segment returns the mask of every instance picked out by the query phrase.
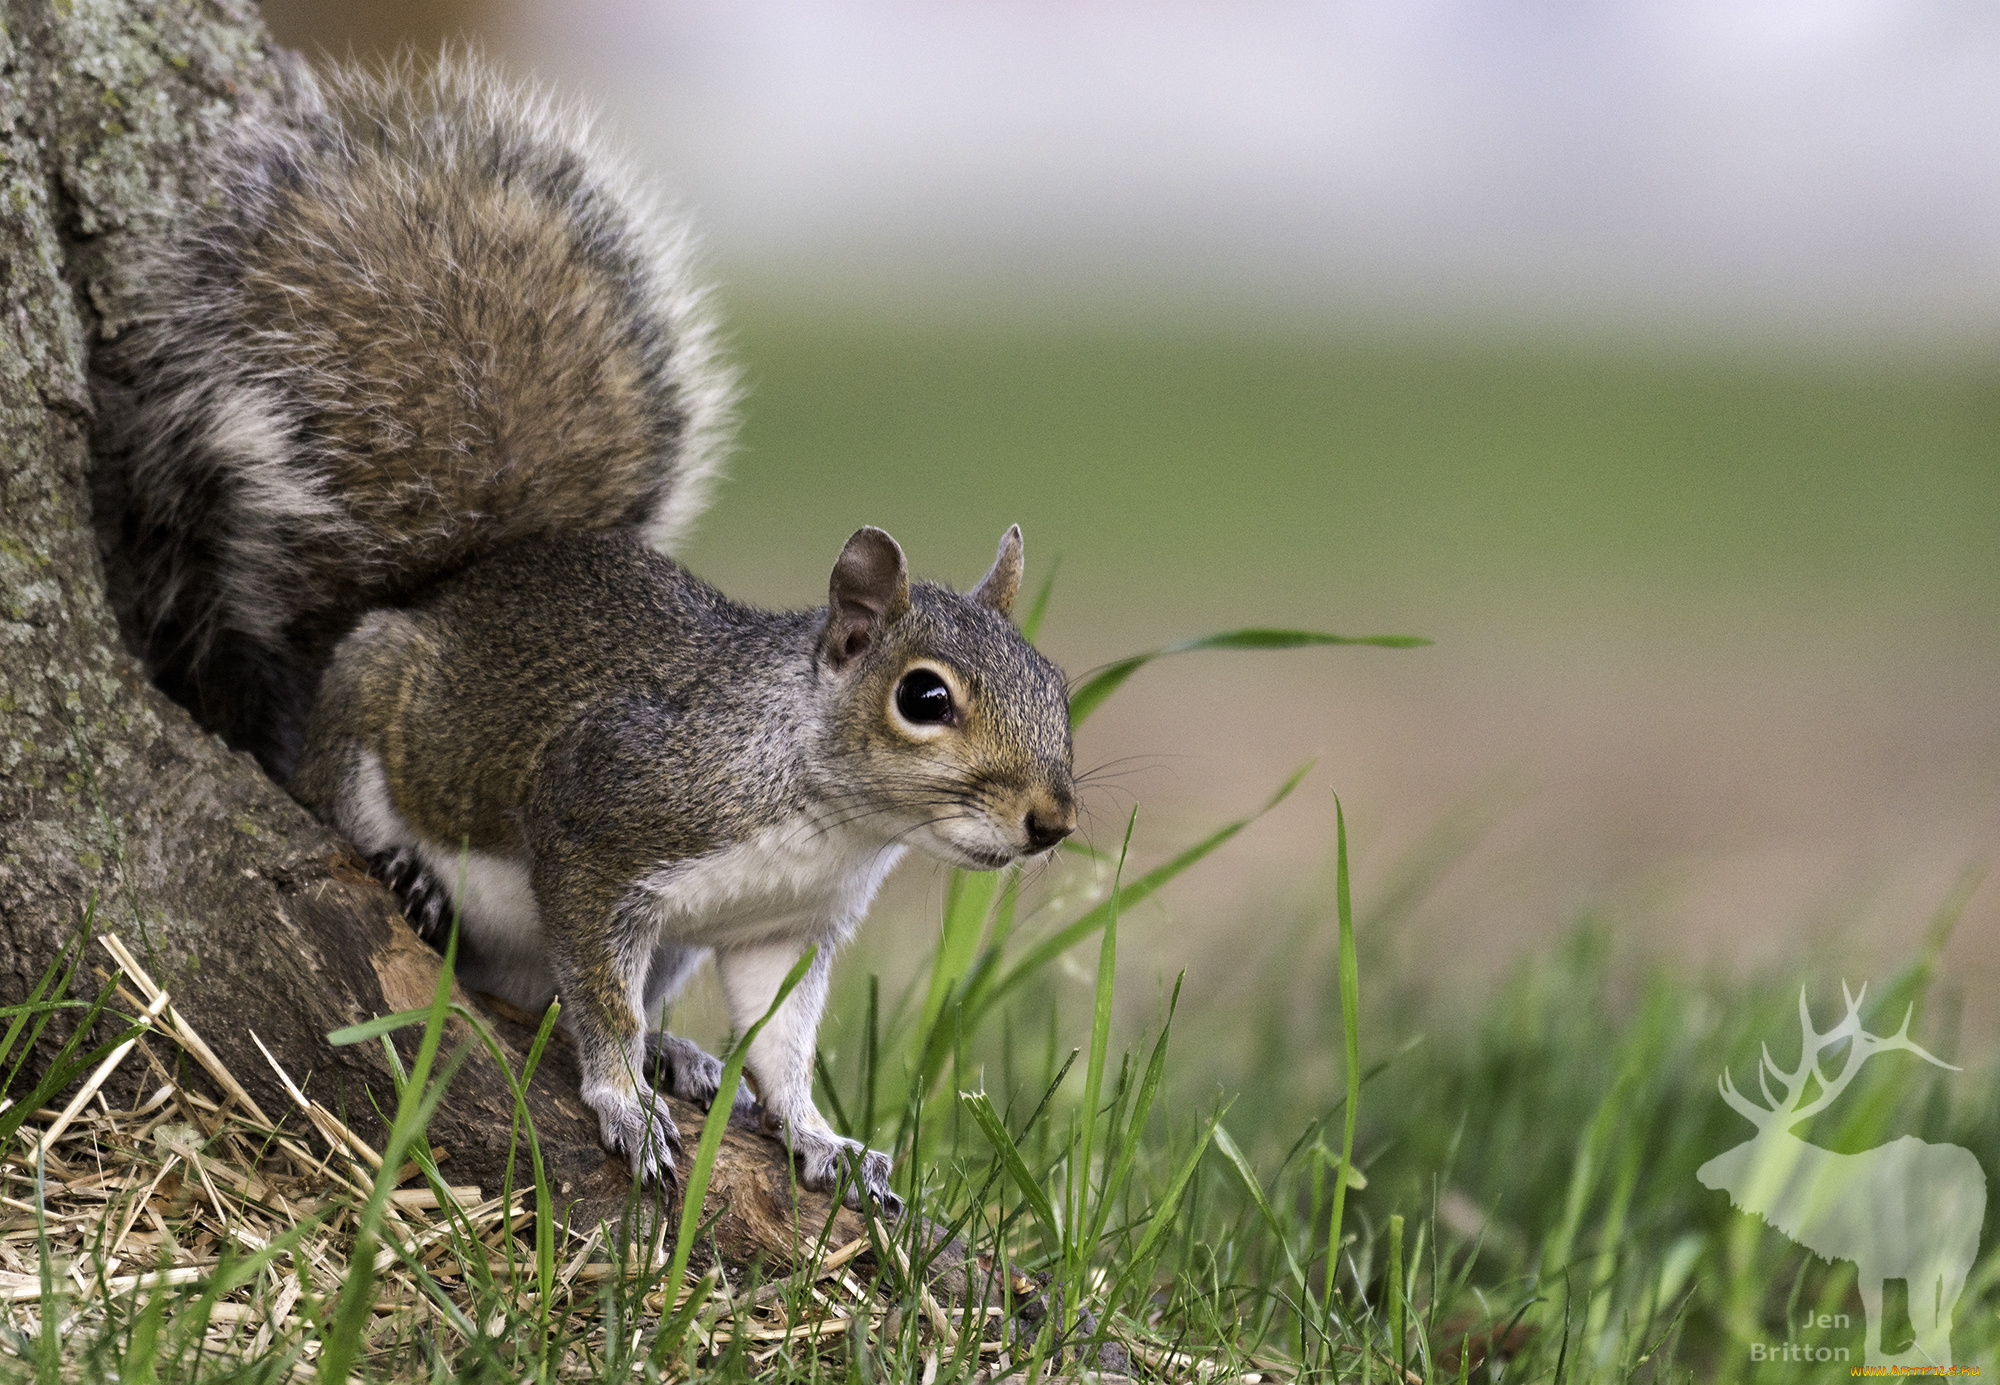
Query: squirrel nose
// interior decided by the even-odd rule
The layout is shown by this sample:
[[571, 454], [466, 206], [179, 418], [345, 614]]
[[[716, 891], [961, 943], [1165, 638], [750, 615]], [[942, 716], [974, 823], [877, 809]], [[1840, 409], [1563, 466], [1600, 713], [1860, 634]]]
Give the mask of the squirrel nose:
[[1025, 817], [1024, 822], [1029, 851], [1036, 854], [1055, 846], [1075, 830], [1076, 818], [1074, 807], [1061, 811], [1050, 808], [1031, 808]]

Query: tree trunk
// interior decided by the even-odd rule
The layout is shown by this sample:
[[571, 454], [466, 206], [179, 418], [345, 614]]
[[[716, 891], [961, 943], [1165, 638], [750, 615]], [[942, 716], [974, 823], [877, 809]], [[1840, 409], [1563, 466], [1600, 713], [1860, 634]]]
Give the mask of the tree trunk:
[[[297, 58], [272, 47], [249, 0], [6, 0], [0, 42], [0, 115], [4, 321], [0, 321], [0, 892], [0, 1003], [22, 998], [95, 907], [95, 928], [118, 933], [260, 1107], [311, 1134], [252, 1039], [253, 1030], [290, 1074], [377, 1147], [392, 1094], [380, 1045], [328, 1046], [328, 1032], [373, 1016], [429, 1004], [439, 959], [406, 928], [391, 893], [369, 879], [350, 846], [309, 817], [246, 756], [232, 754], [155, 689], [125, 651], [107, 601], [90, 508], [90, 350], [130, 321], [129, 267], [138, 237], [167, 223], [189, 196], [192, 155], [231, 123], [272, 109]], [[715, 1230], [729, 1257], [788, 1260], [796, 1225], [810, 1243], [827, 1220], [826, 1200], [804, 1194], [794, 1206], [787, 1157], [776, 1143], [747, 1130], [730, 1131], [709, 1197], [730, 1209]], [[556, 1191], [576, 1227], [619, 1211], [630, 1187], [625, 1166], [602, 1153], [595, 1119], [578, 1098], [574, 1065], [559, 1047], [535, 1076], [529, 1108]], [[505, 1078], [481, 1051], [463, 1066], [429, 1133], [450, 1151], [450, 1181], [500, 1187], [515, 1105]], [[702, 1114], [677, 1108], [691, 1152]], [[843, 1211], [835, 1242], [863, 1233], [860, 1219]]]

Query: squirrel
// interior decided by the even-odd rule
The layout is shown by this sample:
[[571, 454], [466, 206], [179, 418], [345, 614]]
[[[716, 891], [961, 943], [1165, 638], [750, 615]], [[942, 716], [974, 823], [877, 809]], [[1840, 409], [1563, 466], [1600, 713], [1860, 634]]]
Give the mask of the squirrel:
[[247, 118], [210, 161], [206, 202], [142, 263], [146, 310], [102, 352], [98, 521], [120, 624], [156, 682], [356, 846], [433, 943], [456, 917], [461, 981], [531, 1010], [557, 999], [604, 1142], [643, 1182], [673, 1182], [680, 1135], [659, 1090], [710, 1105], [722, 1065], [689, 1041], [649, 1027], [704, 956], [713, 955], [735, 1027], [746, 1033], [810, 946], [816, 959], [746, 1055], [764, 1129], [789, 1143], [802, 1185], [896, 1208], [889, 1157], [836, 1134], [812, 1101], [813, 1054], [833, 957], [910, 844], [956, 867], [986, 871], [1053, 848], [1076, 828], [1076, 796], [1065, 680], [1009, 621], [1024, 565], [1018, 526], [970, 592], [911, 578], [902, 548], [880, 528], [857, 529], [834, 561], [824, 608], [771, 613], [729, 600], [669, 557], [716, 474], [737, 394], [681, 229], [643, 199], [575, 112], [461, 57], [423, 74], [295, 71], [283, 116]]

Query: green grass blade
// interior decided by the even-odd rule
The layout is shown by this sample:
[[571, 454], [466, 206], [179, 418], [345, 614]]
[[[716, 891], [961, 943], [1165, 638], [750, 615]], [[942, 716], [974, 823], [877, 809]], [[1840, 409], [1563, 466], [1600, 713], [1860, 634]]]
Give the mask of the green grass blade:
[[[468, 1024], [508, 1080], [516, 1101], [515, 1120], [527, 1139], [534, 1181], [536, 1205], [536, 1281], [546, 1306], [552, 1293], [555, 1272], [553, 1200], [539, 1143], [527, 1106], [526, 1091], [551, 1037], [561, 1009], [559, 1001], [551, 1004], [544, 1013], [521, 1072], [517, 1077], [507, 1063], [505, 1050], [482, 1017], [458, 1002], [450, 1005], [451, 1012]], [[348, 1045], [386, 1036], [392, 1032], [429, 1019], [429, 1010], [409, 1010], [348, 1026], [327, 1036], [330, 1044]], [[388, 1057], [393, 1068], [399, 1064], [392, 1048]], [[399, 1087], [409, 1079], [399, 1078]]]
[[678, 1350], [680, 1340], [710, 1296], [719, 1273], [718, 1269], [711, 1269], [692, 1288], [687, 1297], [659, 1327], [650, 1352], [650, 1362], [656, 1369], [666, 1366], [669, 1357]]
[[372, 1040], [411, 1026], [427, 1023], [432, 1011], [427, 1008], [413, 1009], [375, 1018], [331, 1032], [327, 1036], [327, 1042], [334, 1046], [347, 1046]]
[[145, 1306], [133, 1322], [120, 1376], [121, 1385], [151, 1385], [157, 1378], [158, 1342], [171, 1289], [162, 1285], [149, 1294]]
[[862, 1128], [858, 1138], [865, 1144], [871, 1144], [874, 1137], [877, 1107], [880, 1042], [880, 979], [878, 974], [870, 973], [863, 1056], [864, 1067]]
[[458, 930], [452, 929], [423, 1034], [407, 1080], [400, 1085], [396, 1116], [383, 1151], [383, 1164], [360, 1217], [349, 1268], [319, 1360], [318, 1377], [323, 1385], [345, 1385], [359, 1351], [363, 1331], [372, 1318], [375, 1248], [396, 1177], [410, 1147], [422, 1131], [469, 1048], [463, 1045], [449, 1058], [433, 1083], [431, 1076], [451, 1008], [451, 992]]
[[1125, 1129], [1114, 1165], [1103, 1186], [1103, 1191], [1091, 1227], [1089, 1240], [1093, 1248], [1100, 1241], [1109, 1212], [1124, 1188], [1164, 1075], [1166, 1047], [1185, 974], [1183, 971], [1177, 978], [1169, 1000], [1166, 1017], [1152, 1051]]
[[48, 1231], [46, 1162], [46, 1149], [37, 1141], [33, 1174], [33, 1207], [40, 1295], [38, 1308], [41, 1321], [35, 1349], [39, 1381], [61, 1381], [61, 1343], [58, 1329], [63, 1317], [61, 1301], [56, 1292], [57, 1281]]
[[1054, 1209], [1046, 1191], [1035, 1180], [1014, 1141], [984, 1092], [960, 1092], [960, 1101], [976, 1122], [1043, 1226], [1048, 1245], [1053, 1248], [1062, 1244]]
[[843, 1136], [849, 1138], [858, 1138], [854, 1125], [846, 1110], [823, 1050], [816, 1047], [814, 1055], [814, 1071], [819, 1090], [823, 1096], [835, 1129]]
[[928, 1100], [951, 1063], [962, 1054], [967, 1022], [964, 1009], [964, 995], [982, 984], [997, 960], [991, 953], [982, 953], [962, 987], [956, 987], [949, 993], [943, 1010], [929, 1032], [927, 1040], [914, 1062], [914, 1079], [906, 1094], [906, 1099], [917, 1097]]
[[[25, 1003], [0, 1010], [0, 1015], [13, 1015], [4, 1037], [0, 1037], [0, 1063], [4, 1063], [18, 1040], [21, 1032], [32, 1017], [47, 1014], [48, 1008], [42, 1004], [42, 997], [57, 985], [57, 975], [62, 959], [59, 955], [49, 963]], [[63, 976], [64, 985], [54, 992], [58, 1000], [65, 994], [68, 977]]]
[[554, 1238], [555, 1226], [552, 1194], [538, 1140], [526, 1102], [527, 1088], [549, 1042], [561, 1010], [560, 1001], [554, 1001], [547, 1007], [518, 1081], [515, 1085], [518, 1117], [526, 1130], [535, 1182], [537, 1279], [541, 1311], [546, 1314], [552, 1301], [556, 1271]]
[[1405, 1359], [1404, 1246], [1405, 1218], [1400, 1214], [1392, 1214], [1389, 1220], [1388, 1257], [1385, 1272], [1387, 1297], [1386, 1314], [1391, 1358], [1400, 1369]]
[[[0, 1082], [0, 1095], [10, 1092], [56, 1009], [83, 1004], [68, 999], [69, 991], [78, 971], [83, 965], [96, 920], [97, 896], [94, 890], [88, 898], [73, 951], [66, 949], [53, 958], [38, 981], [28, 1003], [17, 1011], [0, 1011], [15, 1014], [4, 1041], [0, 1043], [0, 1062], [4, 1062], [31, 1019], [33, 1023], [21, 1052]], [[100, 1011], [105, 1001], [105, 995], [101, 994], [96, 1006]], [[0, 1136], [0, 1147], [4, 1147], [7, 1137]], [[41, 1001], [45, 993], [49, 1001]]]
[[1643, 1076], [1644, 1045], [1634, 1043], [1610, 1091], [1602, 1098], [1578, 1144], [1570, 1170], [1561, 1220], [1542, 1249], [1542, 1278], [1559, 1271], [1567, 1274], [1582, 1221], [1600, 1181], [1612, 1141], [1629, 1115], [1628, 1097]]
[[1095, 986], [1090, 1047], [1085, 1074], [1085, 1088], [1079, 1149], [1071, 1168], [1072, 1214], [1067, 1223], [1073, 1230], [1068, 1248], [1070, 1289], [1068, 1313], [1080, 1312], [1085, 1270], [1094, 1245], [1086, 1235], [1074, 1235], [1074, 1229], [1090, 1225], [1093, 1216], [1088, 1204], [1104, 1067], [1108, 1050], [1110, 1018], [1115, 982], [1118, 905], [1122, 875], [1138, 813], [1135, 807], [1129, 818], [1109, 900], [1110, 912], [1102, 935]]
[[1113, 896], [1053, 934], [1030, 947], [1000, 980], [985, 990], [974, 989], [967, 999], [968, 1024], [975, 1023], [1011, 990], [1036, 975], [1072, 947], [1109, 922], [1118, 910], [1141, 902], [1284, 801], [1313, 766], [1310, 762], [1300, 767], [1256, 812], [1232, 822], [1135, 881], [1133, 885], [1114, 891]]
[[202, 1285], [202, 1293], [182, 1316], [190, 1318], [198, 1331], [204, 1331], [216, 1307], [222, 1300], [253, 1281], [282, 1255], [298, 1256], [300, 1243], [323, 1224], [321, 1216], [313, 1215], [275, 1236], [270, 1243], [247, 1255], [239, 1255], [232, 1246], [225, 1245], [216, 1264]]
[[[526, 1133], [536, 1194], [536, 1280], [544, 1289], [544, 1305], [554, 1284], [554, 1221], [552, 1199], [537, 1135], [528, 1110], [526, 1092], [560, 1015], [560, 1002], [552, 1002], [544, 1014], [519, 1076], [508, 1065], [506, 1050], [482, 1016], [456, 1000], [450, 1004], [451, 1013], [466, 1024], [506, 1078], [515, 1100], [513, 1141]], [[404, 1026], [412, 1015], [428, 1016], [428, 1012], [408, 1011], [338, 1031], [352, 1042]], [[445, 1205], [444, 1183], [436, 1174], [420, 1129], [413, 1143], [419, 1165], [440, 1192], [440, 1207]], [[515, 1145], [510, 1143], [502, 1200], [511, 1203]], [[400, 1091], [407, 1078], [401, 1075], [399, 1059], [384, 1039], [388, 1062], [396, 1071]]]
[[0, 1115], [0, 1149], [5, 1149], [22, 1123], [77, 1078], [122, 1045], [148, 1032], [149, 1024], [135, 1024], [93, 1048], [79, 1054], [91, 1030], [108, 1008], [120, 976], [114, 975], [88, 1004], [68, 1001], [63, 997], [75, 968], [58, 980], [53, 998], [39, 1003], [45, 1007], [22, 1055], [24, 1059], [33, 1051], [32, 1046], [47, 1018], [60, 1008], [81, 1008], [85, 1011], [58, 1049], [49, 1066], [31, 1090]]
[[714, 1164], [752, 1043], [813, 965], [819, 949], [808, 946], [783, 981], [768, 1009], [735, 1043], [726, 1061], [715, 1096], [706, 1117], [686, 1188], [672, 1261], [664, 1282], [670, 1302], [681, 1285], [701, 1220], [701, 1210]]
[[1107, 1301], [1115, 1302], [1127, 1279], [1148, 1261], [1149, 1256], [1175, 1220], [1175, 1213], [1185, 1191], [1209, 1146], [1225, 1110], [1210, 1119], [1202, 1134], [1177, 1168], [1166, 1193], [1155, 1204], [1151, 1220]]
[[950, 873], [940, 940], [933, 963], [924, 1006], [912, 1043], [912, 1060], [922, 1057], [954, 987], [964, 980], [978, 952], [981, 937], [1003, 872], [971, 872], [953, 869]]
[[1391, 635], [1356, 637], [1310, 631], [1264, 628], [1246, 628], [1183, 640], [1150, 652], [1124, 658], [1097, 670], [1086, 677], [1070, 696], [1070, 719], [1073, 727], [1079, 726], [1133, 674], [1155, 660], [1184, 653], [1206, 650], [1277, 650], [1316, 646], [1369, 646], [1391, 648], [1408, 648], [1426, 646], [1430, 641], [1420, 637]]
[[1330, 1312], [1334, 1303], [1347, 1190], [1353, 1165], [1353, 1152], [1361, 1079], [1358, 1025], [1358, 960], [1351, 898], [1347, 841], [1343, 806], [1336, 792], [1336, 906], [1338, 933], [1338, 969], [1341, 1004], [1346, 1085], [1341, 1155], [1332, 1197], [1324, 1301]]
[[1212, 1128], [1212, 1141], [1234, 1170], [1283, 1251], [1289, 1271], [1303, 1293], [1308, 1292], [1305, 1275], [1294, 1254], [1285, 1228], [1267, 1198], [1261, 1183], [1250, 1164], [1225, 1127], [1218, 1122]]

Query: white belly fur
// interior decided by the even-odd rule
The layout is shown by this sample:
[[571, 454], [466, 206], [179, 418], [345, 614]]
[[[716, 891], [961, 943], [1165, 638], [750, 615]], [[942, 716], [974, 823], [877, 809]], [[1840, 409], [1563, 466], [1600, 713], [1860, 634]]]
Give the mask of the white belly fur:
[[[827, 827], [804, 815], [762, 830], [741, 843], [686, 860], [663, 864], [634, 885], [656, 930], [654, 942], [720, 950], [775, 940], [844, 940], [858, 925], [883, 878], [904, 855], [904, 848], [844, 827]], [[435, 878], [445, 886], [460, 909], [460, 978], [464, 984], [534, 1011], [545, 1007], [555, 993], [527, 865], [515, 858], [445, 846], [424, 839], [395, 811], [378, 757], [362, 752], [349, 783], [343, 825], [357, 845], [370, 854], [405, 847], [414, 849]]]
[[648, 901], [659, 941], [721, 950], [776, 940], [844, 940], [857, 926], [885, 875], [901, 858], [905, 849], [843, 827], [827, 827], [803, 815], [762, 830], [740, 843], [697, 857], [665, 864], [637, 883], [636, 893]]
[[527, 1010], [543, 1010], [554, 996], [554, 981], [544, 950], [528, 868], [523, 862], [495, 854], [442, 846], [423, 838], [395, 811], [380, 761], [373, 753], [361, 752], [350, 780], [343, 825], [357, 845], [370, 854], [402, 848], [412, 848], [435, 879], [444, 885], [458, 908], [460, 943], [457, 977], [467, 988], [497, 995]]

